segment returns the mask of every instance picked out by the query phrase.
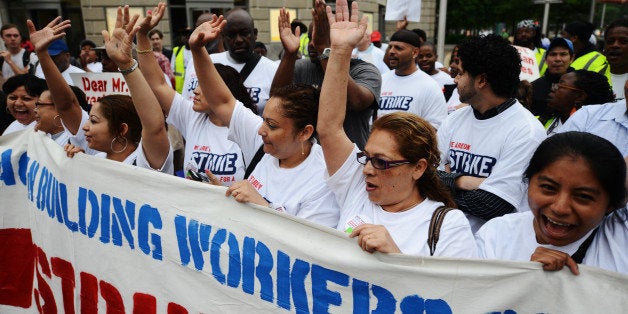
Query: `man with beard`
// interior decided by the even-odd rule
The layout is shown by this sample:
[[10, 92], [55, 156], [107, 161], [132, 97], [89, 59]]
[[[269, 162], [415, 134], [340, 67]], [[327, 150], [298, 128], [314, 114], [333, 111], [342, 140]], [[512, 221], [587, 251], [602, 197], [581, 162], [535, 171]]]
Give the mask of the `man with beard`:
[[562, 75], [573, 70], [570, 66], [574, 59], [574, 55], [573, 44], [569, 40], [559, 37], [552, 40], [545, 57], [545, 62], [547, 66], [547, 70], [543, 76], [537, 79], [532, 82], [532, 104], [530, 110], [534, 116], [544, 116], [548, 114], [547, 109], [548, 98], [554, 84], [558, 84]]
[[606, 57], [597, 51], [595, 46], [589, 40], [593, 32], [594, 27], [591, 23], [579, 21], [577, 21], [566, 25], [562, 33], [562, 37], [568, 39], [573, 43], [575, 59], [571, 65], [575, 70], [582, 69], [606, 75], [610, 82], [610, 69]]
[[[317, 0], [313, 12], [313, 22], [308, 31], [309, 40], [308, 49], [309, 59], [296, 59], [299, 46], [299, 37], [291, 32], [288, 12], [282, 11], [279, 17], [279, 26], [281, 39], [285, 51], [272, 84], [273, 89], [293, 83], [299, 83], [321, 87], [330, 51], [329, 25], [325, 9], [325, 1]], [[379, 70], [373, 65], [365, 61], [353, 59], [350, 65], [350, 77], [348, 81], [347, 98], [347, 109], [344, 124], [344, 129], [348, 136], [360, 149], [364, 148], [370, 132], [369, 122], [373, 116], [380, 95], [381, 77]]]
[[442, 121], [447, 115], [447, 111], [445, 99], [441, 86], [428, 74], [418, 68], [416, 61], [421, 43], [420, 37], [415, 33], [404, 28], [395, 32], [390, 39], [388, 57], [390, 65], [393, 70], [382, 75], [382, 85], [378, 110], [378, 116], [400, 111], [416, 114], [429, 122], [437, 130], [440, 126]]
[[457, 206], [467, 214], [474, 232], [485, 222], [495, 217], [514, 212], [522, 200], [525, 190], [521, 176], [534, 150], [546, 136], [545, 130], [536, 118], [516, 100], [515, 96], [519, 82], [521, 62], [518, 52], [507, 40], [498, 35], [489, 35], [485, 37], [472, 37], [459, 44], [458, 56], [460, 60], [459, 73], [455, 79], [461, 102], [470, 104], [449, 114], [438, 130], [438, 143], [441, 154], [441, 162], [438, 174], [443, 182], [451, 191]]
[[[239, 72], [245, 85], [258, 109], [258, 113], [262, 115], [266, 102], [270, 97], [271, 83], [277, 69], [277, 64], [268, 58], [259, 55], [254, 52], [255, 43], [257, 38], [254, 29], [254, 23], [253, 19], [248, 12], [242, 9], [237, 8], [228, 12], [225, 16], [227, 23], [221, 34], [223, 42], [227, 51], [216, 53], [210, 53], [213, 62], [232, 67]], [[182, 93], [184, 97], [193, 97], [193, 92], [199, 83], [193, 66], [186, 69], [184, 89]], [[203, 23], [197, 21], [197, 26]]]
[[539, 31], [537, 26], [533, 20], [521, 20], [517, 25], [515, 33], [514, 40], [513, 44], [519, 46], [531, 49], [535, 53], [535, 58], [539, 66], [539, 72], [542, 77], [547, 68], [547, 64], [543, 58], [546, 52], [546, 50], [542, 48], [541, 35]]
[[628, 78], [628, 19], [624, 18], [611, 22], [607, 27], [605, 33], [605, 46], [604, 53], [610, 66], [610, 71], [611, 85], [617, 99], [621, 99], [625, 98], [624, 85]]

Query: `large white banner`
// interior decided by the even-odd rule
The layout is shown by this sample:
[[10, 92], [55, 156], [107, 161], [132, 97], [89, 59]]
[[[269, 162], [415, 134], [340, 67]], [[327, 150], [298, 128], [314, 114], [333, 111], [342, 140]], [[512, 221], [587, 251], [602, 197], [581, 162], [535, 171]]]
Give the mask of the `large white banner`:
[[620, 313], [628, 309], [628, 277], [583, 266], [578, 277], [567, 271], [545, 272], [538, 263], [446, 259], [365, 253], [343, 233], [269, 210], [240, 204], [224, 196], [224, 189], [81, 154], [71, 159], [52, 141], [40, 133], [25, 131], [0, 138], [0, 313], [64, 312], [69, 313], [244, 313], [275, 312], [398, 313]]

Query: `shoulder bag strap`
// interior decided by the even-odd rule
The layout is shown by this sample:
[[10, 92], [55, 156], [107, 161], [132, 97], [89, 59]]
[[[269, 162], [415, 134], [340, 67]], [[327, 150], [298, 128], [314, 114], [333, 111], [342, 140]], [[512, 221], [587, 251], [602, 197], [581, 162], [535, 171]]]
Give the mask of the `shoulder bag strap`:
[[429, 228], [428, 237], [427, 243], [428, 243], [430, 250], [430, 256], [434, 256], [433, 255], [436, 249], [436, 245], [439, 239], [440, 231], [441, 226], [444, 220], [446, 214], [454, 208], [449, 208], [443, 205], [437, 208], [434, 212], [432, 216]]
[[246, 80], [256, 66], [259, 61], [260, 61], [261, 57], [261, 56], [255, 53], [253, 53], [253, 54], [248, 60], [245, 65], [240, 72], [240, 76], [241, 76], [243, 82], [246, 81]]
[[263, 148], [263, 144], [262, 144], [257, 151], [254, 156], [250, 163], [245, 170], [244, 179], [248, 179], [248, 178], [256, 166], [263, 156], [264, 154]]
[[585, 256], [587, 251], [593, 240], [599, 228], [599, 227], [593, 231], [585, 241], [581, 244], [576, 252], [571, 256], [574, 261], [579, 264], [581, 264]]

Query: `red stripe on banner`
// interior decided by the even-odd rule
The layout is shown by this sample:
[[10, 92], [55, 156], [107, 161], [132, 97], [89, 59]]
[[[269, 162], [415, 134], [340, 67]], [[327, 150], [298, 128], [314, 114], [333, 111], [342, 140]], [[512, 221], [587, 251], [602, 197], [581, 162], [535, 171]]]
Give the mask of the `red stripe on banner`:
[[35, 252], [30, 229], [0, 229], [0, 263], [0, 304], [26, 308], [30, 308], [32, 303], [32, 294], [34, 279], [34, 270]]

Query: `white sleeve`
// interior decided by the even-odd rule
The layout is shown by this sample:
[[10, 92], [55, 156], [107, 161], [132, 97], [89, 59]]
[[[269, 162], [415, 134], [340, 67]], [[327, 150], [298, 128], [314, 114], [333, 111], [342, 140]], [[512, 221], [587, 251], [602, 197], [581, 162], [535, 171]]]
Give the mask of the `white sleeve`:
[[189, 123], [197, 113], [192, 110], [193, 103], [184, 99], [181, 95], [176, 92], [169, 110], [167, 117], [166, 122], [176, 127], [181, 133], [184, 138], [188, 138], [189, 136], [188, 131]]
[[174, 174], [173, 155], [172, 147], [170, 145], [168, 155], [164, 162], [160, 168], [152, 168], [146, 158], [141, 139], [138, 145], [136, 159], [136, 166], [147, 169], [152, 170], [158, 171], [164, 173], [172, 175]]
[[584, 107], [577, 111], [571, 116], [569, 118], [564, 124], [555, 129], [555, 133], [562, 133], [572, 131], [576, 131], [585, 132], [587, 128], [587, 122], [589, 118], [590, 113], [587, 107]]
[[442, 122], [447, 116], [447, 111], [446, 102], [443, 94], [437, 82], [430, 78], [434, 82], [430, 82], [429, 88], [425, 88], [426, 93], [421, 101], [422, 103], [422, 109], [420, 110], [424, 113], [420, 116], [432, 124], [438, 130]]
[[[366, 186], [364, 175], [362, 171], [362, 166], [356, 161], [356, 154], [360, 151], [356, 144], [354, 144], [353, 150], [349, 155], [343, 164], [333, 175], [328, 177], [326, 181], [330, 188], [334, 193], [337, 201], [341, 208], [343, 208], [347, 202], [352, 202], [355, 198], [363, 197], [362, 193], [366, 193], [365, 184]], [[367, 194], [365, 198], [369, 198]]]
[[476, 258], [478, 255], [477, 249], [472, 231], [466, 216], [459, 210], [452, 210], [447, 213], [443, 222], [440, 233], [439, 241], [437, 242], [436, 249], [433, 256], [439, 256], [463, 258]]
[[250, 109], [246, 108], [240, 101], [236, 101], [230, 122], [229, 129], [228, 139], [238, 144], [243, 154], [245, 160], [245, 164], [248, 165], [261, 145], [263, 145], [263, 141], [258, 131], [263, 122], [262, 118], [253, 113]]

